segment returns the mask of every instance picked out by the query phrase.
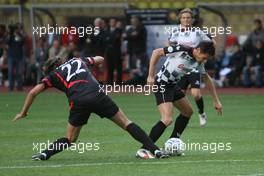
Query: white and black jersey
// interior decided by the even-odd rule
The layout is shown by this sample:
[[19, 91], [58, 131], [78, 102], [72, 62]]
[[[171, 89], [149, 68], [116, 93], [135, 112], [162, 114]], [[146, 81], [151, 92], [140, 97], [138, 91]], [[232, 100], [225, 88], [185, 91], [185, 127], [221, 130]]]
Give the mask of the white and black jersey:
[[[173, 31], [168, 39], [171, 45], [176, 45], [178, 44], [190, 47], [197, 47], [200, 42], [203, 41], [212, 41], [212, 40], [209, 34], [205, 34], [200, 28], [196, 27], [184, 28], [179, 25], [179, 28], [177, 28]], [[206, 73], [205, 71], [201, 74], [205, 74]], [[203, 63], [202, 65], [204, 65]]]
[[192, 48], [183, 46], [184, 45], [176, 45], [174, 46], [165, 47], [164, 50], [165, 55], [166, 53], [167, 59], [161, 69], [156, 75], [156, 83], [161, 84], [175, 84], [179, 81], [181, 77], [191, 72], [196, 72], [205, 73], [204, 64], [199, 64], [193, 57], [192, 52]]
[[211, 41], [211, 38], [206, 34], [199, 28], [195, 27], [191, 27], [186, 29], [182, 27], [181, 28], [181, 24], [178, 29], [177, 27], [174, 31], [173, 29], [173, 31], [169, 37], [169, 39], [168, 39], [172, 46], [173, 45], [180, 44], [185, 46], [194, 47], [198, 46], [198, 44], [202, 41]]

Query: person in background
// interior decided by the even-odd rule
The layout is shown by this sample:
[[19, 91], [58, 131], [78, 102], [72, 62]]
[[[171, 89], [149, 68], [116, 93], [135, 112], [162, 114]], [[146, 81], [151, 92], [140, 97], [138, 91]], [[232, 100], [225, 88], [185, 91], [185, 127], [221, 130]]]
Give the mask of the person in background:
[[14, 90], [15, 80], [16, 78], [17, 84], [17, 90], [21, 91], [23, 88], [23, 74], [24, 54], [24, 37], [22, 32], [21, 34], [21, 31], [18, 25], [10, 25], [9, 28], [9, 35], [7, 41], [8, 50], [7, 54], [8, 60], [8, 73], [9, 87], [9, 91], [13, 91]]
[[248, 54], [252, 54], [253, 50], [256, 45], [257, 40], [259, 40], [263, 42], [264, 42], [264, 29], [262, 23], [263, 22], [259, 19], [255, 19], [254, 22], [255, 28], [249, 35], [243, 46], [243, 50]]
[[[262, 87], [263, 85], [263, 79], [264, 61], [264, 46], [262, 41], [261, 40], [257, 40], [255, 46], [252, 51], [252, 55], [249, 55], [247, 58], [247, 63], [245, 67], [243, 69], [243, 75], [244, 85], [245, 87], [249, 87], [253, 86], [254, 83], [256, 87]], [[254, 78], [253, 81], [252, 81], [251, 77]], [[254, 82], [255, 80], [255, 83], [252, 82]]]
[[99, 33], [95, 33], [93, 34], [89, 37], [90, 47], [90, 53], [88, 54], [95, 55], [99, 55], [103, 56], [105, 55], [106, 43], [106, 35], [105, 24], [104, 20], [100, 18], [96, 18], [94, 21], [94, 27], [98, 28], [99, 29]]
[[243, 67], [245, 63], [244, 53], [241, 49], [239, 44], [237, 40], [233, 43], [233, 44], [226, 47], [224, 56], [221, 64], [221, 68], [219, 73], [220, 77], [220, 80], [218, 81], [218, 85], [221, 87], [235, 86], [240, 84], [240, 76], [242, 72]]
[[6, 36], [7, 38], [6, 34], [7, 30], [6, 32], [6, 26], [1, 24], [0, 25], [0, 86], [5, 84], [5, 80], [7, 79], [7, 67], [6, 50]]
[[[134, 70], [138, 73], [134, 74], [137, 79], [145, 78], [147, 74], [147, 64], [148, 66], [146, 54], [146, 49], [147, 31], [145, 27], [141, 22], [138, 17], [133, 16], [130, 21], [131, 23], [131, 27], [127, 29], [127, 30], [124, 35], [123, 34], [124, 39], [128, 41], [127, 46], [128, 53], [129, 55], [129, 61], [130, 69]], [[141, 79], [144, 80], [146, 79]]]
[[107, 83], [109, 84], [113, 84], [114, 80], [114, 72], [115, 68], [117, 72], [117, 84], [121, 84], [122, 82], [122, 68], [121, 49], [121, 44], [122, 30], [121, 28], [117, 28], [116, 23], [117, 23], [116, 19], [112, 18], [111, 18], [109, 22], [109, 27], [107, 31], [107, 46], [106, 53], [108, 68], [108, 74]]
[[56, 39], [53, 42], [52, 47], [49, 49], [48, 54], [48, 58], [53, 58], [58, 57], [65, 58], [67, 56], [66, 52], [67, 54], [67, 50], [65, 46], [61, 46], [60, 41]]

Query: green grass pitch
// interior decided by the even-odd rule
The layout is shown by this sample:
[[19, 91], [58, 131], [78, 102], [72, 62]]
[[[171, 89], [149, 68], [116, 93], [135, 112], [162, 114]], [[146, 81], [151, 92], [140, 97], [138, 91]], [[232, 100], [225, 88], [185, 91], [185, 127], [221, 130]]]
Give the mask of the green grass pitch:
[[[63, 94], [53, 93], [48, 92], [41, 95], [37, 98], [31, 109], [28, 117], [16, 123], [12, 123], [11, 120], [20, 109], [26, 95], [25, 93], [0, 93], [0, 100], [0, 175], [4, 176], [23, 175], [27, 176], [36, 175], [61, 175], [66, 176], [81, 175], [104, 176], [102, 175], [113, 176], [124, 175], [128, 176], [155, 175], [159, 176], [190, 175], [264, 175], [264, 95], [220, 95], [224, 108], [224, 117], [218, 117], [212, 106], [212, 102], [209, 96], [204, 96], [206, 110], [208, 117], [208, 125], [204, 128], [199, 127], [197, 114], [197, 110], [191, 97], [189, 98], [194, 108], [195, 112], [187, 128], [182, 137], [183, 141], [198, 143], [231, 143], [231, 150], [217, 150], [216, 153], [211, 153], [213, 149], [208, 151], [202, 150], [189, 150], [185, 152], [186, 156], [182, 157], [174, 157], [167, 159], [140, 160], [135, 158], [135, 153], [140, 145], [135, 141], [124, 131], [120, 129], [108, 120], [92, 115], [87, 125], [83, 128], [79, 137], [79, 142], [88, 143], [100, 143], [98, 151], [86, 151], [82, 154], [77, 151], [65, 151], [55, 156], [48, 161], [31, 161], [31, 155], [37, 152], [33, 150], [33, 143], [52, 141], [64, 135], [68, 116], [68, 106], [66, 98]], [[159, 118], [159, 114], [155, 106], [154, 95], [149, 96], [130, 94], [113, 94], [112, 97], [115, 101], [123, 110], [129, 118], [138, 124], [148, 133], [153, 125]], [[157, 144], [161, 147], [169, 136], [172, 130], [172, 125], [166, 131], [160, 139]], [[175, 117], [179, 113], [175, 110]]]

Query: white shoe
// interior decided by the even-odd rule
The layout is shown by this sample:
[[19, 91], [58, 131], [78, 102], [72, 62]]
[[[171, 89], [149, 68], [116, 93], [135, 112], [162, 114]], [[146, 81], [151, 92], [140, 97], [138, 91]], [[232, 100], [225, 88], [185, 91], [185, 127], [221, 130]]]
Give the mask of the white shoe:
[[144, 149], [139, 149], [136, 153], [136, 157], [142, 159], [154, 159], [155, 158], [148, 150]]
[[207, 116], [205, 112], [201, 114], [199, 114], [200, 126], [205, 126], [205, 125], [207, 121]]

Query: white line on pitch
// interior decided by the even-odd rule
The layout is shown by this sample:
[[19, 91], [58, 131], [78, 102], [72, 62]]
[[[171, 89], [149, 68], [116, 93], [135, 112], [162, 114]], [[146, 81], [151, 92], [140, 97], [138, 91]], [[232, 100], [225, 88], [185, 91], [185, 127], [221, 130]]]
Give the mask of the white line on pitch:
[[[149, 161], [150, 162], [144, 161], [146, 162], [119, 162], [95, 163], [87, 163], [71, 164], [67, 164], [49, 165], [36, 165], [18, 166], [0, 166], [0, 169], [21, 169], [40, 168], [52, 168], [71, 167], [78, 167], [93, 166], [97, 166], [116, 165], [136, 165], [138, 164], [143, 165], [141, 164], [148, 165], [159, 165], [170, 164], [189, 163], [200, 163], [209, 162], [207, 163], [214, 162], [264, 162], [264, 160], [201, 160], [191, 161], [185, 160], [187, 161], [159, 161], [155, 162]], [[40, 162], [44, 162], [42, 161], [37, 161]]]

